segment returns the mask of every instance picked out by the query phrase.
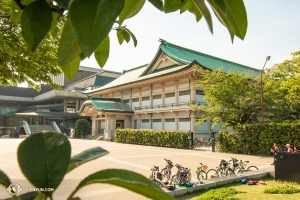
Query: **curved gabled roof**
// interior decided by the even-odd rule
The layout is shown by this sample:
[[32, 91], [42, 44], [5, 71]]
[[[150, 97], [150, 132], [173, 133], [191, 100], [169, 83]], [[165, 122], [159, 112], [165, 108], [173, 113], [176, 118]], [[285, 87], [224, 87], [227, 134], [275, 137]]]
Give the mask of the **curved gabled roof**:
[[223, 72], [234, 71], [245, 73], [243, 72], [250, 73], [256, 75], [260, 74], [260, 70], [253, 68], [240, 64], [223, 59], [206, 54], [189, 49], [170, 43], [162, 39], [160, 39], [161, 43], [158, 51], [155, 57], [145, 70], [141, 75], [141, 76], [145, 75], [150, 71], [153, 66], [154, 62], [157, 58], [158, 54], [161, 52], [165, 53], [166, 55], [180, 63], [184, 64], [188, 64], [194, 61], [196, 61], [201, 65], [211, 70], [216, 70], [223, 66]]

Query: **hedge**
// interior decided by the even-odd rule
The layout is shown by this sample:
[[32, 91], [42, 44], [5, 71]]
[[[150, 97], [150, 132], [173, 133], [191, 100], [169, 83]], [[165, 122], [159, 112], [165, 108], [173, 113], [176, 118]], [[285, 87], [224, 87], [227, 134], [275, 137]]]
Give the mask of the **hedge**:
[[218, 152], [235, 153], [241, 154], [260, 155], [270, 155], [273, 147], [273, 143], [276, 142], [279, 146], [280, 150], [286, 150], [285, 144], [289, 144], [293, 146], [300, 147], [300, 125], [299, 121], [290, 122], [286, 121], [284, 122], [272, 122], [261, 124], [251, 124], [236, 126], [235, 130], [229, 131], [223, 131], [219, 132], [217, 137], [218, 143]]
[[122, 143], [135, 144], [153, 146], [166, 147], [175, 148], [188, 149], [190, 145], [189, 144], [189, 134], [188, 132], [180, 131], [163, 131], [165, 130], [159, 131], [154, 130], [136, 129], [116, 129], [115, 132], [115, 142]]

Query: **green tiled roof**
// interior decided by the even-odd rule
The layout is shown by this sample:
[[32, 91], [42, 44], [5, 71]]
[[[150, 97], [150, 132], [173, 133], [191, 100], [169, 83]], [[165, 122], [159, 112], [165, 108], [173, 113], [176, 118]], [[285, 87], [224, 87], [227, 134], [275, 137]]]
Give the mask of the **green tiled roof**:
[[134, 112], [130, 107], [129, 105], [121, 101], [121, 99], [113, 98], [103, 98], [93, 97], [89, 96], [89, 100], [85, 101], [82, 105], [80, 109], [77, 113], [79, 113], [83, 112], [84, 107], [89, 105], [93, 105], [97, 110], [97, 111], [104, 112], [113, 112], [130, 113], [134, 113]]
[[[236, 63], [219, 58], [202, 53], [179, 46], [173, 44], [161, 39], [161, 43], [159, 48], [156, 54], [150, 64], [142, 66], [128, 70], [123, 71], [121, 76], [115, 80], [99, 88], [92, 90], [82, 92], [88, 94], [99, 91], [137, 82], [147, 80], [154, 78], [178, 72], [187, 68], [192, 67], [192, 63], [197, 63], [206, 68], [212, 70], [216, 70], [223, 66], [225, 72], [231, 71], [244, 72], [248, 72], [257, 75], [260, 73], [260, 70]], [[164, 53], [179, 63], [179, 64], [172, 67], [167, 67], [157, 70], [151, 71], [152, 68], [157, 61], [161, 54]]]
[[[253, 75], [258, 75], [260, 72], [260, 70], [243, 65], [226, 60], [206, 54], [189, 49], [170, 43], [162, 39], [159, 40], [161, 41], [160, 50], [163, 52], [171, 58], [179, 62], [184, 64], [188, 64], [194, 61], [196, 61], [202, 66], [211, 70], [216, 70], [223, 66], [224, 70], [224, 72], [233, 71], [235, 71], [243, 73], [245, 72], [255, 74]], [[152, 67], [151, 63], [141, 76], [147, 74], [147, 73]]]

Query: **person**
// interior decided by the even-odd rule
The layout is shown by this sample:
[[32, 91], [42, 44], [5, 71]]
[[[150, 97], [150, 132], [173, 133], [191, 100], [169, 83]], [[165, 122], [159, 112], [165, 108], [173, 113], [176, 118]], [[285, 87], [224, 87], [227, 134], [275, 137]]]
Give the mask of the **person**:
[[73, 138], [74, 136], [74, 130], [72, 128], [70, 131], [70, 138]]
[[[273, 152], [273, 156], [277, 151], [278, 153], [280, 149], [279, 148], [276, 142], [274, 142], [273, 147], [273, 149], [271, 151]], [[274, 160], [273, 163], [270, 165], [274, 165]]]
[[291, 148], [290, 144], [287, 144], [285, 145], [287, 148], [288, 153], [293, 153], [293, 148]]

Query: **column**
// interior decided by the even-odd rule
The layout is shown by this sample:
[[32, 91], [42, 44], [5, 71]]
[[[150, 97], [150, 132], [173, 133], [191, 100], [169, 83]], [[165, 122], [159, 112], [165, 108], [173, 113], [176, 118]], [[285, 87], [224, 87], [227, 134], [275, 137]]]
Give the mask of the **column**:
[[179, 97], [178, 84], [178, 80], [176, 80], [174, 81], [175, 85], [175, 102], [176, 106], [180, 106], [178, 105], [179, 103]]
[[67, 111], [67, 99], [65, 97], [64, 102], [64, 113], [68, 112]]
[[191, 132], [195, 133], [194, 134], [193, 138], [194, 136], [195, 138], [195, 134], [196, 130], [195, 127], [196, 119], [195, 112], [193, 112], [192, 111], [190, 120]]
[[179, 127], [179, 123], [178, 112], [174, 112], [175, 116], [175, 123], [176, 131], [178, 131]]
[[92, 135], [93, 137], [96, 133], [96, 117], [92, 117], [91, 120], [92, 118]]

